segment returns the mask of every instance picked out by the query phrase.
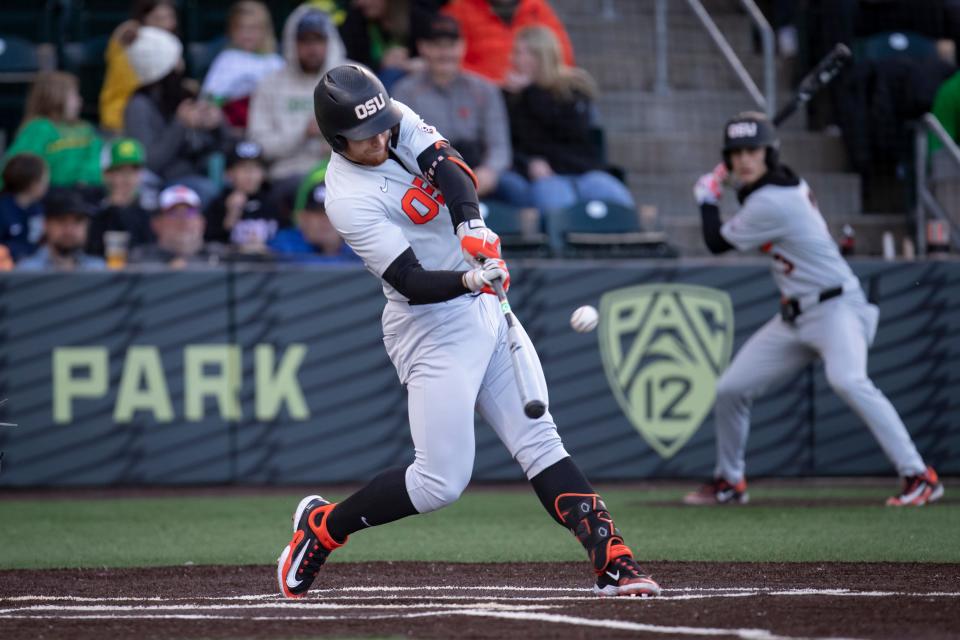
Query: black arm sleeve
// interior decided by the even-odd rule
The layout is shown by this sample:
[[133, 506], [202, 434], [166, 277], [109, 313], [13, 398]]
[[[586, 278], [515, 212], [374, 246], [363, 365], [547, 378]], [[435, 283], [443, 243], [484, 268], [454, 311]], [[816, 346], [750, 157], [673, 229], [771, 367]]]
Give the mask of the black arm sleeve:
[[703, 238], [708, 249], [714, 254], [719, 254], [735, 248], [721, 235], [721, 225], [719, 208], [716, 204], [700, 204]]
[[482, 219], [479, 209], [479, 203], [476, 191], [477, 180], [472, 171], [457, 150], [442, 142], [423, 151], [418, 157], [418, 164], [425, 177], [442, 193], [444, 201], [450, 212], [454, 229], [462, 222], [472, 219]]
[[469, 292], [462, 282], [463, 271], [424, 270], [412, 249], [408, 248], [393, 261], [383, 274], [382, 278], [404, 296], [408, 298], [411, 304], [426, 304], [447, 301]]

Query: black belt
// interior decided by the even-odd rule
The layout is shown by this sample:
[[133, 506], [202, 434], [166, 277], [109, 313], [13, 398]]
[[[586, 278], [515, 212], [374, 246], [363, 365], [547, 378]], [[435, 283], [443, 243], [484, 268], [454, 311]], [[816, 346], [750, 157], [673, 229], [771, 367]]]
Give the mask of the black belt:
[[[800, 307], [799, 299], [795, 298], [783, 298], [780, 305], [781, 311], [781, 316], [784, 321], [792, 324], [803, 311]], [[818, 297], [818, 302], [821, 303], [825, 301], [842, 295], [843, 291], [843, 287], [837, 287], [821, 291]]]

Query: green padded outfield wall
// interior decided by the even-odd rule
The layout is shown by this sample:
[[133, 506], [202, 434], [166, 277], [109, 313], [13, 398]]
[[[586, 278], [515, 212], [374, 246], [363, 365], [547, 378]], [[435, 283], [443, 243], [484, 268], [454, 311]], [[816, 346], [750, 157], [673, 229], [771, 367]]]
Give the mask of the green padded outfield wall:
[[[386, 466], [408, 463], [412, 458], [403, 391], [381, 344], [379, 319], [383, 301], [377, 281], [358, 267], [306, 271], [219, 271], [186, 273], [0, 274], [0, 400], [0, 421], [18, 426], [0, 426], [0, 486], [141, 484], [292, 484], [363, 481]], [[711, 406], [714, 380], [745, 339], [777, 311], [777, 296], [764, 261], [744, 262], [516, 263], [511, 301], [538, 348], [550, 386], [551, 409], [568, 448], [592, 478], [600, 480], [710, 476], [714, 445]], [[856, 261], [854, 267], [881, 309], [880, 329], [870, 357], [870, 375], [898, 408], [925, 458], [946, 475], [960, 472], [960, 263], [896, 263]], [[831, 392], [821, 372], [815, 366], [796, 373], [755, 404], [747, 470], [753, 476], [894, 474], [866, 427]], [[514, 480], [522, 476], [490, 429], [478, 421], [475, 480]], [[587, 303], [602, 309], [597, 332], [576, 335], [567, 322], [573, 309]]]

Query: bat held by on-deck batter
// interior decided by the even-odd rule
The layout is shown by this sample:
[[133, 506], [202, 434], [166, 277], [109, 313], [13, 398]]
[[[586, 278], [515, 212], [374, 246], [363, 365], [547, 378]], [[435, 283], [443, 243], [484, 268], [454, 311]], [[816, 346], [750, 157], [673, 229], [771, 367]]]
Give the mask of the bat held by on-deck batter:
[[842, 43], [838, 43], [829, 54], [822, 59], [815, 68], [802, 79], [796, 92], [790, 101], [780, 109], [773, 119], [773, 125], [778, 126], [790, 117], [802, 106], [811, 100], [813, 96], [835, 79], [840, 72], [852, 58], [852, 54], [849, 48]]

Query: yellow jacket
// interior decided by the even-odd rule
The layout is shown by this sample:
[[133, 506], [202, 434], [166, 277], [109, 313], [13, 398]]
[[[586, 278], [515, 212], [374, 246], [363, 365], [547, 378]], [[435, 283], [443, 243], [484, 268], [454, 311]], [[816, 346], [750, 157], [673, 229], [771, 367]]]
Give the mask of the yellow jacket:
[[106, 73], [99, 97], [100, 123], [103, 128], [122, 133], [124, 124], [123, 119], [124, 110], [130, 97], [138, 87], [138, 79], [127, 58], [125, 49], [115, 33], [109, 41], [105, 55], [106, 65]]

